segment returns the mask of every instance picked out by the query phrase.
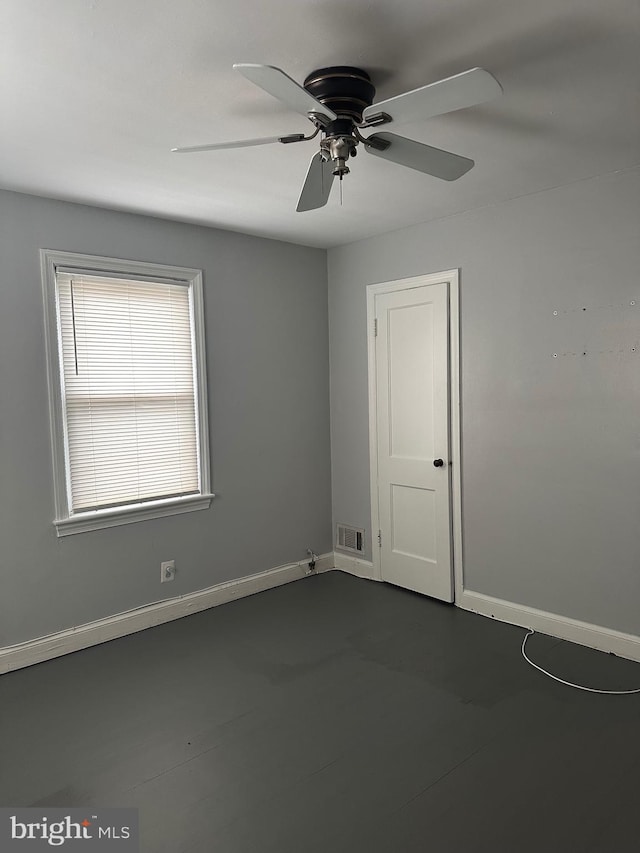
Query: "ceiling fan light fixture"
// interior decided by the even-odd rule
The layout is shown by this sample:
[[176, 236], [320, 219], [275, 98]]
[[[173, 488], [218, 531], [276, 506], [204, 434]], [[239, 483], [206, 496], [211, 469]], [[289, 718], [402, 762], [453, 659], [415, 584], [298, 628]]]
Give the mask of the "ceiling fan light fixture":
[[311, 160], [296, 209], [300, 212], [315, 210], [326, 205], [334, 178], [349, 174], [348, 159], [357, 155], [357, 147], [361, 142], [368, 153], [397, 164], [448, 181], [456, 180], [474, 166], [474, 160], [392, 133], [374, 133], [365, 138], [359, 129], [370, 129], [384, 124], [416, 121], [482, 103], [501, 94], [502, 88], [497, 80], [485, 69], [475, 68], [373, 104], [376, 90], [367, 72], [354, 66], [335, 66], [318, 69], [307, 76], [302, 87], [276, 66], [240, 63], [233, 66], [245, 77], [294, 111], [308, 118], [316, 128], [312, 135], [293, 134], [173, 149], [180, 153], [228, 148], [241, 148], [278, 142], [291, 143], [309, 140], [322, 133], [320, 147]]
[[355, 151], [355, 147], [357, 140], [350, 136], [336, 136], [334, 137], [325, 137], [321, 143], [321, 149], [325, 151], [333, 164], [333, 175], [341, 179], [351, 171], [346, 164], [349, 158]]

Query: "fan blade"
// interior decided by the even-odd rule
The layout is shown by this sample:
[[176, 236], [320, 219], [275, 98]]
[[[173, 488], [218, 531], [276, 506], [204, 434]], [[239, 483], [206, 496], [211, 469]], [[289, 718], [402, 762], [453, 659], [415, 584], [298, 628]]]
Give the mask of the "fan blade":
[[278, 142], [284, 137], [269, 137], [225, 142], [186, 147], [172, 148], [171, 151], [175, 153], [189, 153], [203, 151], [231, 149], [263, 145]]
[[329, 197], [334, 177], [332, 162], [323, 160], [321, 153], [317, 152], [311, 159], [305, 180], [296, 208], [296, 212], [301, 212], [316, 209], [326, 205]]
[[389, 115], [395, 124], [424, 119], [479, 104], [498, 96], [502, 93], [502, 86], [489, 72], [480, 68], [474, 68], [467, 71], [369, 106], [363, 111], [363, 120], [366, 121], [377, 114], [382, 113]]
[[237, 63], [232, 67], [249, 80], [285, 104], [291, 109], [306, 117], [310, 112], [317, 114], [328, 122], [333, 121], [337, 118], [336, 114], [317, 100], [308, 92], [280, 69], [272, 66], [248, 63]]
[[[474, 161], [456, 154], [432, 147], [392, 133], [378, 133], [368, 137], [365, 146], [369, 153], [382, 158], [448, 181], [457, 180], [474, 166]], [[384, 149], [373, 147], [377, 143], [389, 143]]]

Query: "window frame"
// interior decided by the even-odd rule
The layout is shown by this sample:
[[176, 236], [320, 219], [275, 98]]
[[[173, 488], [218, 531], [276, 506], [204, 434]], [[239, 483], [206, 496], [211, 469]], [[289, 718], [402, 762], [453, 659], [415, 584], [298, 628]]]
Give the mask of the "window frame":
[[[58, 537], [208, 508], [215, 496], [210, 487], [210, 464], [202, 270], [197, 269], [46, 249], [40, 249], [44, 309], [45, 343], [54, 488], [55, 516], [53, 522]], [[164, 281], [189, 287], [191, 293], [192, 317], [192, 341], [196, 374], [197, 436], [200, 494], [181, 497], [164, 498], [104, 509], [71, 512], [68, 489], [68, 460], [62, 390], [60, 341], [59, 337], [56, 271], [60, 269], [84, 274], [114, 276], [130, 279]]]

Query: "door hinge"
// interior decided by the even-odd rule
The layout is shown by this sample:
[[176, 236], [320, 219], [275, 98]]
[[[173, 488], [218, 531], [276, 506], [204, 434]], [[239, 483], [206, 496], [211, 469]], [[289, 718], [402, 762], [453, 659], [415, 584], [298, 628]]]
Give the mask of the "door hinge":
[[374, 320], [374, 336], [376, 336], [377, 338], [378, 332], [378, 320], [376, 317]]
[[382, 547], [382, 534], [381, 530], [379, 530], [378, 535], [378, 543], [379, 547]]

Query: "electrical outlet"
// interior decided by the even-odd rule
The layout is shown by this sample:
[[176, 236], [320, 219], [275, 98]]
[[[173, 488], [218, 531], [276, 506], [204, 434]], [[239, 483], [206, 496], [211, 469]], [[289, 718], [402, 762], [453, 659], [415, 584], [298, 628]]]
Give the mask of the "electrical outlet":
[[170, 561], [162, 562], [161, 565], [161, 583], [175, 581], [175, 560]]

